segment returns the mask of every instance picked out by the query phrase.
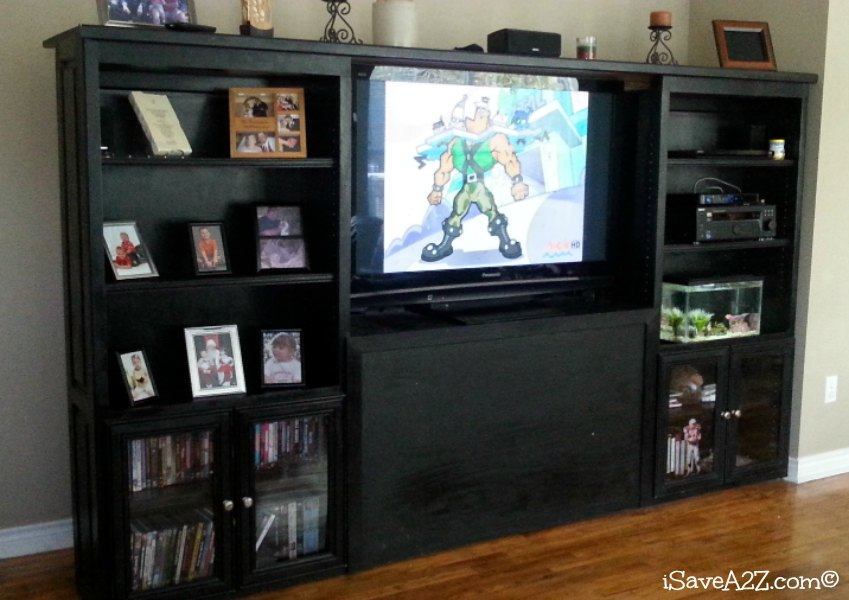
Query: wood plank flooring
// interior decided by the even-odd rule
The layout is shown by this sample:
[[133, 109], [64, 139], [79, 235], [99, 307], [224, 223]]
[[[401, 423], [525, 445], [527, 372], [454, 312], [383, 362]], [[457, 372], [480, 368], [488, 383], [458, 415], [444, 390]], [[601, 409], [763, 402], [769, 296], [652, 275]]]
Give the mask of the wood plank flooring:
[[[683, 598], [719, 596], [720, 592], [689, 589], [675, 593], [663, 591], [663, 576], [677, 569], [698, 577], [725, 576], [733, 569], [742, 585], [745, 570], [769, 570], [772, 577], [817, 577], [832, 569], [843, 579], [836, 588], [817, 591], [774, 591], [757, 597], [782, 598], [849, 598], [849, 475], [797, 486], [779, 481], [711, 494], [647, 509], [641, 509], [531, 534], [511, 537], [352, 575], [251, 597], [251, 600], [321, 600], [498, 598], [573, 599], [598, 598]], [[73, 586], [73, 559], [70, 550], [41, 555], [0, 561], [0, 600], [66, 600], [76, 598]], [[756, 594], [746, 593], [730, 597], [747, 597]]]

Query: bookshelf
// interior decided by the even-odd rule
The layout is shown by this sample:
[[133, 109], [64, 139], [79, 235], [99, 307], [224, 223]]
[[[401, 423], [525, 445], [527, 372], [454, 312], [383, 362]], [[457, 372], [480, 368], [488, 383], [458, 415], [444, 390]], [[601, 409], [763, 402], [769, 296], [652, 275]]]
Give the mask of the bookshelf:
[[[44, 42], [56, 52], [68, 362], [68, 397], [78, 590], [85, 599], [228, 597], [278, 588], [501, 536], [521, 533], [708, 490], [786, 474], [807, 94], [815, 76], [359, 46], [85, 26]], [[411, 311], [351, 312], [351, 207], [355, 199], [354, 76], [374, 64], [571, 76], [595, 90], [614, 90], [616, 116], [628, 133], [615, 149], [627, 156], [609, 176], [623, 185], [610, 220], [617, 287], [609, 302], [554, 311], [502, 309], [449, 317]], [[743, 273], [765, 278], [762, 336], [687, 347], [659, 344], [660, 288], [664, 277]], [[700, 177], [721, 177], [758, 191], [778, 206], [781, 219], [776, 240], [693, 246], [665, 242], [666, 194], [686, 193]], [[294, 161], [229, 158], [228, 90], [235, 86], [305, 89], [309, 158]], [[239, 327], [247, 392], [204, 400], [192, 400], [183, 328], [227, 324]], [[255, 207], [265, 203], [301, 206], [311, 269], [296, 273], [257, 273], [254, 231]], [[153, 158], [127, 99], [131, 90], [167, 94], [195, 151], [188, 159]], [[102, 223], [136, 220], [160, 273], [157, 279], [115, 282], [103, 253]], [[301, 329], [304, 341], [305, 383], [297, 389], [268, 389], [262, 383], [262, 330]], [[673, 158], [668, 152], [741, 146], [735, 134], [763, 120], [789, 143], [787, 161], [721, 157]], [[187, 222], [223, 222], [233, 275], [196, 277], [190, 252]], [[670, 443], [694, 415], [704, 421], [702, 438], [713, 467], [691, 476], [669, 474]], [[157, 384], [159, 398], [147, 406], [130, 406], [115, 354], [144, 348]], [[672, 369], [689, 366], [706, 373], [715, 401], [670, 408]]]

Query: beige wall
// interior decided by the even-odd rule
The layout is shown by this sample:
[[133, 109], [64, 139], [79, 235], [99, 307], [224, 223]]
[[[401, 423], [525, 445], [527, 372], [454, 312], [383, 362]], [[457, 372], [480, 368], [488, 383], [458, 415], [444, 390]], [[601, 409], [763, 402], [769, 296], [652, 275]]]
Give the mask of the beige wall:
[[[4, 0], [0, 32], [0, 222], [0, 337], [5, 347], [0, 364], [0, 528], [68, 517], [70, 509], [68, 441], [64, 395], [64, 337], [61, 270], [53, 53], [40, 47], [43, 39], [81, 23], [93, 23], [97, 20], [94, 0], [63, 0], [59, 2]], [[645, 29], [650, 9], [666, 8], [674, 12], [677, 25], [673, 47], [683, 63], [687, 55], [688, 0], [535, 0], [526, 3], [513, 0], [418, 0], [422, 46], [445, 48], [476, 42], [484, 46], [487, 32], [509, 26], [558, 31], [564, 35], [566, 54], [571, 55], [576, 35], [596, 34], [599, 38], [601, 58], [641, 61], [648, 47]], [[276, 2], [275, 27], [278, 36], [317, 40], [327, 17], [318, 0], [287, 0]], [[240, 17], [238, 0], [197, 0], [199, 21], [217, 26], [222, 33], [236, 33]], [[371, 0], [353, 0], [352, 23], [366, 42], [371, 38]]]

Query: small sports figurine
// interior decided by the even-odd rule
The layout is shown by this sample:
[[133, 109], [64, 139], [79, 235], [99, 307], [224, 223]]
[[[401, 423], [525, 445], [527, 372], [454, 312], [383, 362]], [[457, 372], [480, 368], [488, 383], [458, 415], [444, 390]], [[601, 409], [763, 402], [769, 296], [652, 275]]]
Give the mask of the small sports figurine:
[[241, 0], [243, 24], [240, 27], [240, 33], [243, 35], [266, 37], [273, 37], [273, 32], [271, 6], [269, 0]]
[[684, 439], [687, 444], [686, 451], [686, 471], [685, 475], [701, 472], [699, 444], [702, 438], [701, 425], [693, 417], [683, 429]]

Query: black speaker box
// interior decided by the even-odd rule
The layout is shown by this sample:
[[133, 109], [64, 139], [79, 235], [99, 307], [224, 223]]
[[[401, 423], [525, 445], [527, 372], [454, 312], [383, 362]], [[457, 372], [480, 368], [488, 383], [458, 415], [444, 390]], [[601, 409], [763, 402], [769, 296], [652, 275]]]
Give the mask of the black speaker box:
[[562, 39], [561, 34], [510, 29], [505, 29], [488, 34], [488, 53], [539, 56], [556, 58], [560, 57], [562, 48]]

